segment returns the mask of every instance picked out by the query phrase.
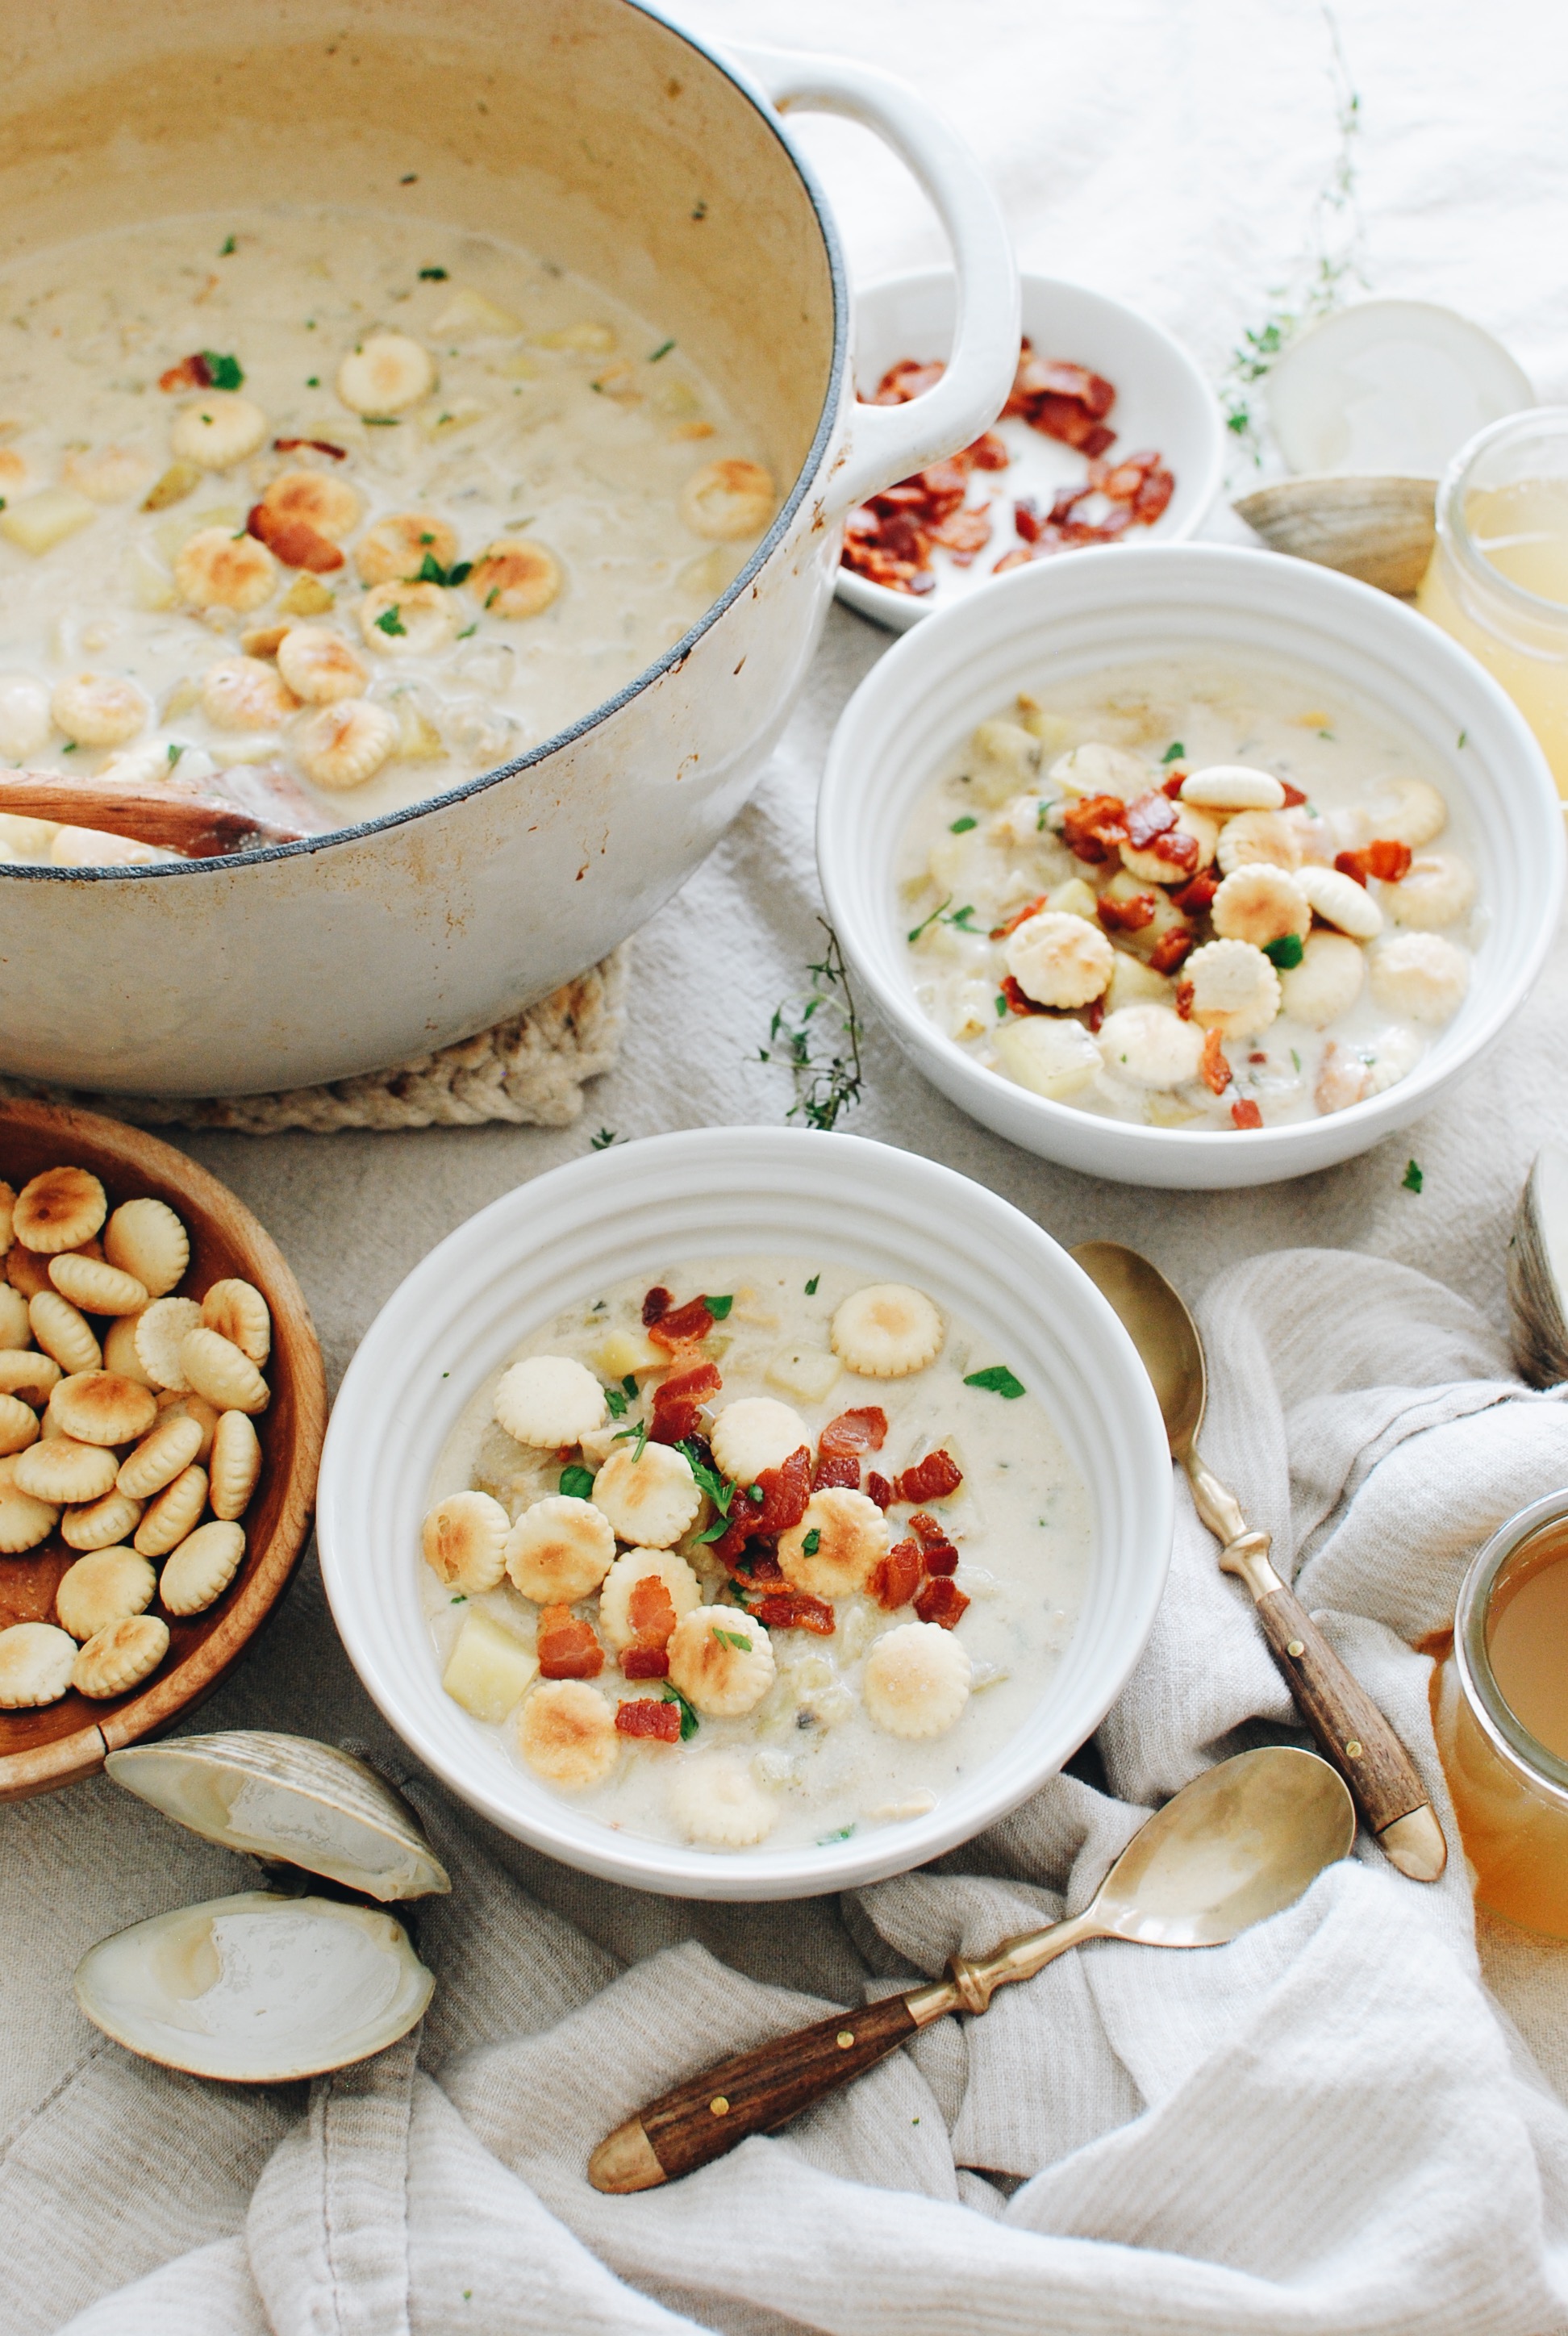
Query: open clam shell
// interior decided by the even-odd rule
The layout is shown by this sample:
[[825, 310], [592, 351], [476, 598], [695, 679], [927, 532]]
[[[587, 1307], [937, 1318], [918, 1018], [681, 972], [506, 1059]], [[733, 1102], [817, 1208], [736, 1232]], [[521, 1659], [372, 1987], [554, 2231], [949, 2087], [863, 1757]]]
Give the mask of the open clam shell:
[[1238, 499], [1232, 508], [1273, 550], [1333, 568], [1398, 597], [1416, 593], [1430, 560], [1436, 538], [1436, 480], [1388, 473], [1360, 476], [1319, 475], [1295, 478], [1263, 487]]
[[395, 1917], [372, 1907], [253, 1891], [151, 1918], [101, 1942], [86, 1953], [73, 1975], [77, 2000], [89, 2020], [139, 2056], [195, 2075], [251, 2083], [288, 2081], [342, 2067], [391, 2046], [420, 2020], [435, 1984]]
[[368, 1765], [326, 1743], [268, 1731], [237, 1731], [138, 1745], [110, 1754], [104, 1765], [114, 1780], [201, 1837], [239, 1852], [302, 1867], [382, 1902], [448, 1893], [451, 1883], [410, 1806]]
[[1544, 1387], [1568, 1380], [1568, 1154], [1549, 1145], [1537, 1155], [1519, 1202], [1507, 1257], [1507, 1280], [1513, 1321], [1515, 1358], [1522, 1375], [1533, 1387]]

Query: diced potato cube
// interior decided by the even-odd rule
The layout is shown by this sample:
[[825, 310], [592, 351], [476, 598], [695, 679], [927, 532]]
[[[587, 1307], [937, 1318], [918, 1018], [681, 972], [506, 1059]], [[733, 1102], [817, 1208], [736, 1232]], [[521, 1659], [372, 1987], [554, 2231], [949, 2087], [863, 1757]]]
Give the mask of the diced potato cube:
[[824, 1348], [794, 1345], [779, 1349], [772, 1358], [765, 1373], [767, 1382], [805, 1403], [824, 1400], [841, 1374], [842, 1366], [836, 1357]]
[[297, 575], [278, 605], [284, 615], [300, 617], [311, 617], [326, 613], [335, 606], [335, 595], [312, 574], [303, 572]]
[[151, 512], [164, 510], [183, 500], [201, 482], [207, 474], [197, 464], [180, 459], [173, 462], [163, 472], [149, 491], [141, 505], [142, 511]]
[[98, 516], [98, 508], [92, 501], [70, 489], [59, 486], [47, 488], [8, 506], [0, 515], [0, 533], [33, 556], [40, 556]]
[[1092, 886], [1081, 877], [1072, 877], [1055, 888], [1047, 897], [1047, 908], [1055, 912], [1075, 915], [1098, 925], [1097, 897]]
[[1124, 1007], [1144, 1003], [1171, 1004], [1175, 986], [1170, 979], [1126, 951], [1117, 949], [1111, 978], [1104, 1001], [1107, 1012], [1114, 1012]]
[[616, 336], [609, 325], [582, 322], [543, 335], [537, 344], [542, 347], [595, 353], [609, 352], [616, 347]]
[[1068, 718], [1048, 713], [1026, 693], [1020, 693], [1018, 699], [1018, 719], [1022, 727], [1039, 742], [1047, 754], [1062, 752], [1072, 743], [1076, 725]]
[[408, 692], [396, 695], [391, 708], [398, 723], [399, 734], [395, 753], [399, 759], [428, 760], [442, 757], [444, 749], [440, 732], [423, 712]]
[[990, 719], [979, 725], [970, 743], [971, 769], [969, 774], [977, 796], [989, 808], [999, 808], [1037, 777], [1041, 756], [1040, 744], [1019, 725]]
[[1069, 1019], [1031, 1016], [1014, 1020], [997, 1034], [996, 1048], [999, 1065], [1010, 1080], [1047, 1099], [1063, 1099], [1088, 1085], [1101, 1063], [1100, 1048], [1083, 1025]]
[[433, 323], [433, 332], [439, 336], [461, 337], [466, 336], [511, 336], [523, 330], [521, 320], [472, 287], [457, 287]]
[[478, 1609], [466, 1616], [442, 1678], [444, 1691], [473, 1717], [486, 1722], [500, 1722], [514, 1708], [535, 1677], [539, 1667], [536, 1656], [518, 1637]]
[[666, 1366], [669, 1360], [668, 1353], [656, 1347], [643, 1332], [624, 1329], [609, 1332], [593, 1353], [592, 1362], [603, 1379], [614, 1380]]
[[959, 835], [943, 834], [933, 846], [928, 859], [928, 870], [930, 881], [941, 894], [949, 894], [964, 883], [967, 873], [973, 872], [979, 847], [979, 838], [971, 831]]

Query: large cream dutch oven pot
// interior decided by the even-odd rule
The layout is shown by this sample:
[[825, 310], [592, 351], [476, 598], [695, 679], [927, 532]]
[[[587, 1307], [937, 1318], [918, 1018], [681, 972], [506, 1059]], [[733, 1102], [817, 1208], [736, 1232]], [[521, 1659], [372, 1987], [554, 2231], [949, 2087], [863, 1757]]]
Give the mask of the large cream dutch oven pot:
[[[618, 696], [521, 759], [430, 803], [326, 838], [229, 859], [131, 871], [5, 868], [0, 874], [0, 1069], [103, 1089], [192, 1095], [292, 1087], [380, 1067], [473, 1032], [550, 991], [642, 924], [700, 862], [745, 800], [797, 696], [833, 591], [843, 515], [869, 493], [970, 439], [1001, 407], [1016, 361], [1018, 295], [1004, 229], [976, 164], [940, 121], [895, 83], [846, 63], [768, 54], [730, 62], [634, 0], [276, 0], [263, 11], [227, 0], [4, 0], [7, 72], [0, 93], [0, 257], [125, 222], [260, 197], [396, 205], [544, 248], [666, 320], [753, 421], [787, 495], [776, 521], [730, 589], [681, 641]], [[774, 108], [832, 110], [869, 124], [897, 151], [933, 200], [951, 241], [964, 297], [953, 362], [938, 388], [902, 408], [855, 407], [845, 277], [831, 217]]]

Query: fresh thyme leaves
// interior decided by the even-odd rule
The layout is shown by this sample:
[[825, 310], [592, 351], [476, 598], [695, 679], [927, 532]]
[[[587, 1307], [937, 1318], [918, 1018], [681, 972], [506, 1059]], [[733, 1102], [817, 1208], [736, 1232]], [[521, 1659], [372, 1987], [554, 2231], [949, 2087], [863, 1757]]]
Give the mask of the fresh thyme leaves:
[[394, 415], [375, 415], [365, 414], [361, 417], [365, 426], [380, 427], [389, 427], [399, 426], [401, 417]]
[[817, 1554], [821, 1543], [821, 1533], [819, 1528], [812, 1528], [805, 1535], [803, 1543], [803, 1553], [807, 1556]]
[[1304, 954], [1304, 945], [1300, 936], [1293, 932], [1279, 937], [1264, 944], [1264, 953], [1279, 970], [1293, 969], [1301, 964]]
[[594, 1477], [592, 1472], [583, 1466], [573, 1465], [565, 1468], [560, 1477], [558, 1490], [560, 1494], [589, 1501], [593, 1492]]
[[730, 1314], [734, 1302], [733, 1294], [718, 1295], [705, 1294], [703, 1303], [715, 1322], [726, 1320]]
[[1259, 465], [1262, 451], [1250, 394], [1303, 327], [1339, 307], [1351, 284], [1364, 282], [1358, 187], [1360, 101], [1350, 77], [1334, 11], [1325, 5], [1323, 14], [1329, 47], [1329, 73], [1333, 92], [1337, 143], [1332, 165], [1313, 205], [1307, 253], [1295, 268], [1293, 280], [1272, 288], [1271, 311], [1260, 327], [1246, 329], [1228, 360], [1218, 384], [1229, 433]]
[[950, 915], [942, 915], [941, 921], [964, 931], [972, 931], [976, 930], [972, 924], [975, 910], [972, 904], [967, 904]]
[[940, 918], [949, 906], [952, 897], [950, 893], [946, 899], [913, 929], [907, 933], [905, 941], [911, 946], [920, 939], [926, 930]]
[[463, 583], [472, 571], [473, 562], [459, 560], [448, 569], [443, 569], [428, 550], [424, 555], [414, 580], [433, 583], [441, 587], [454, 588]]
[[617, 1441], [635, 1439], [632, 1458], [634, 1463], [640, 1460], [648, 1439], [649, 1425], [648, 1419], [645, 1418], [629, 1427], [618, 1431], [613, 1440]]
[[208, 373], [209, 386], [223, 391], [237, 391], [241, 385], [246, 376], [236, 355], [203, 350], [200, 356]]
[[1174, 740], [1161, 757], [1162, 765], [1167, 765], [1185, 759], [1185, 750], [1183, 742]]
[[750, 1653], [753, 1642], [748, 1635], [727, 1630], [716, 1625], [712, 1625], [712, 1635], [716, 1640], [739, 1651]]
[[1008, 1400], [1017, 1399], [1027, 1392], [1024, 1387], [1008, 1367], [998, 1364], [967, 1376], [963, 1384], [994, 1393]]
[[604, 1389], [606, 1404], [611, 1416], [618, 1419], [623, 1418], [627, 1411], [628, 1397], [620, 1387]]
[[790, 1068], [795, 1096], [785, 1119], [802, 1116], [809, 1127], [833, 1131], [842, 1114], [861, 1102], [863, 1076], [860, 1048], [862, 1029], [837, 937], [826, 921], [819, 920], [828, 940], [823, 959], [807, 967], [812, 984], [809, 993], [784, 1000], [771, 1017], [768, 1046], [758, 1051], [762, 1062], [781, 1061]]
[[676, 348], [677, 344], [674, 338], [668, 338], [651, 353], [648, 360], [650, 364], [659, 362]]
[[602, 1127], [590, 1138], [590, 1149], [597, 1152], [608, 1149], [621, 1139], [617, 1132]]
[[661, 1682], [661, 1697], [664, 1701], [676, 1703], [680, 1708], [680, 1741], [688, 1741], [697, 1731], [700, 1723], [696, 1712], [679, 1689], [667, 1680]]
[[950, 833], [961, 834], [975, 829], [979, 822], [974, 815], [965, 814], [950, 823]]
[[389, 637], [403, 637], [407, 633], [397, 605], [393, 603], [373, 620], [375, 627]]
[[1290, 1053], [1292, 1063], [1297, 1073], [1300, 1074], [1302, 1067], [1301, 1058], [1299, 1053], [1295, 1048], [1291, 1048]]
[[1401, 1189], [1418, 1194], [1422, 1192], [1424, 1182], [1424, 1173], [1414, 1158], [1407, 1161], [1404, 1175], [1401, 1181]]
[[804, 1285], [804, 1294], [811, 1296], [815, 1295], [819, 1286], [821, 1277], [819, 1272], [809, 1279]]

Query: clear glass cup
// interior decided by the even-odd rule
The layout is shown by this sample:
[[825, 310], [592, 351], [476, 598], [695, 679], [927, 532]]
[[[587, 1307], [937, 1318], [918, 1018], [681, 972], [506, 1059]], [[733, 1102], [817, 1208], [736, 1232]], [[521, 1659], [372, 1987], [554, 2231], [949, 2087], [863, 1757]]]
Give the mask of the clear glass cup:
[[1437, 501], [1437, 542], [1416, 599], [1417, 607], [1474, 654], [1505, 688], [1531, 724], [1553, 770], [1560, 793], [1568, 798], [1568, 406], [1530, 408], [1480, 431], [1455, 457], [1439, 486]]
[[1523, 1583], [1547, 1564], [1568, 1563], [1568, 1491], [1540, 1500], [1508, 1522], [1478, 1553], [1464, 1579], [1456, 1606], [1453, 1650], [1438, 1671], [1434, 1698], [1437, 1746], [1449, 1786], [1478, 1904], [1531, 1930], [1568, 1940], [1568, 1763], [1527, 1730], [1503, 1696], [1491, 1664], [1491, 1640], [1496, 1619]]

